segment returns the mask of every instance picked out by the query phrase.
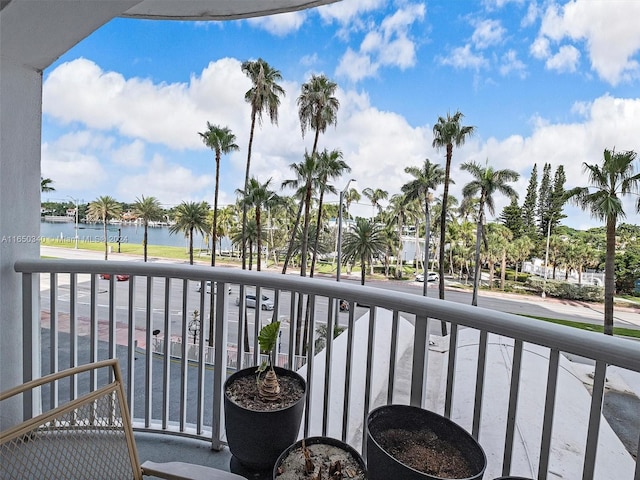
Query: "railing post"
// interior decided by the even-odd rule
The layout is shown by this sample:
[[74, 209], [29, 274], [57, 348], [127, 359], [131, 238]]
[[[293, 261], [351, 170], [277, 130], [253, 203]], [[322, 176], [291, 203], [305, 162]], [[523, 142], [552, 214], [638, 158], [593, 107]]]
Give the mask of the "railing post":
[[[218, 295], [215, 304], [216, 309], [214, 320], [215, 324], [214, 339], [214, 363], [215, 367], [213, 372], [212, 439], [212, 449], [221, 451], [223, 444], [221, 440], [222, 432], [222, 426], [224, 422], [222, 408], [224, 392], [224, 383], [227, 377], [227, 350], [228, 324], [227, 320], [229, 296], [221, 293], [227, 291], [228, 285], [218, 283]], [[238, 339], [238, 348], [240, 348], [240, 339]]]
[[[23, 273], [22, 275], [23, 339], [23, 382], [27, 382], [39, 376], [40, 348], [40, 339], [39, 304], [38, 300], [39, 292], [39, 274]], [[23, 395], [23, 418], [26, 420], [38, 414], [39, 404], [38, 399], [33, 397], [33, 392], [30, 390]]]
[[414, 331], [413, 356], [411, 379], [410, 405], [423, 408], [424, 391], [428, 364], [428, 351], [429, 347], [428, 340], [428, 322], [426, 316], [416, 316]]

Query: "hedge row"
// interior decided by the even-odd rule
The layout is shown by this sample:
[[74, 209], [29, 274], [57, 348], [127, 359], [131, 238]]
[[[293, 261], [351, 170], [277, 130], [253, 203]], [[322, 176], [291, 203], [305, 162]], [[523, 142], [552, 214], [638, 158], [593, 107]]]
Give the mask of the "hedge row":
[[[554, 297], [572, 300], [601, 302], [604, 301], [604, 288], [599, 286], [587, 285], [583, 285], [555, 280], [547, 280], [545, 288], [546, 295]], [[544, 280], [540, 278], [531, 276], [524, 284], [529, 288], [537, 292], [541, 293], [543, 288]]]

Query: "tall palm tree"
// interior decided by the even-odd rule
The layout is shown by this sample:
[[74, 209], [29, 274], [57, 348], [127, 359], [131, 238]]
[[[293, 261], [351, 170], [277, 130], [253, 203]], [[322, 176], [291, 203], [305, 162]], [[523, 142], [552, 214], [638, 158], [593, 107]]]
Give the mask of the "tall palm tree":
[[141, 198], [137, 198], [133, 206], [135, 214], [141, 219], [143, 220], [144, 233], [143, 234], [143, 252], [144, 262], [147, 262], [148, 248], [148, 228], [149, 222], [162, 220], [164, 216], [164, 212], [158, 199], [152, 196], [146, 198], [143, 194]]
[[308, 238], [310, 215], [310, 210], [313, 192], [318, 184], [318, 156], [305, 153], [304, 160], [299, 163], [290, 165], [290, 168], [297, 174], [295, 179], [286, 180], [282, 183], [282, 187], [291, 187], [297, 189], [301, 195], [302, 199], [295, 224], [293, 228], [288, 251], [282, 273], [286, 273], [286, 269], [293, 249], [293, 245], [297, 234], [299, 222], [303, 209], [304, 211], [303, 220], [301, 257], [300, 272], [300, 276], [306, 276], [307, 255], [308, 247]]
[[104, 259], [108, 261], [108, 247], [107, 226], [108, 220], [119, 217], [122, 211], [122, 205], [110, 196], [102, 196], [89, 204], [87, 212], [90, 218], [103, 221], [103, 236], [105, 251], [105, 255]]
[[318, 179], [319, 195], [317, 217], [315, 230], [316, 232], [312, 251], [313, 253], [310, 271], [310, 276], [313, 277], [315, 268], [319, 241], [323, 216], [323, 201], [325, 192], [336, 193], [335, 187], [329, 184], [329, 180], [335, 179], [340, 177], [345, 173], [351, 172], [351, 168], [342, 160], [343, 156], [341, 150], [335, 149], [330, 152], [325, 149], [318, 157]]
[[361, 197], [360, 193], [354, 188], [351, 188], [345, 193], [344, 198], [346, 209], [346, 218], [350, 218], [349, 211], [351, 204], [355, 202], [356, 204], [360, 201]]
[[207, 121], [207, 130], [204, 132], [198, 132], [204, 143], [209, 148], [215, 151], [216, 170], [215, 179], [214, 206], [212, 228], [212, 245], [211, 266], [215, 266], [218, 217], [219, 176], [220, 170], [221, 155], [230, 153], [230, 152], [239, 150], [239, 146], [235, 143], [236, 138], [229, 128], [211, 124]]
[[243, 195], [241, 201], [255, 210], [255, 217], [257, 236], [257, 271], [261, 270], [262, 236], [262, 221], [261, 216], [263, 209], [268, 209], [278, 204], [279, 198], [274, 191], [270, 190], [271, 178], [264, 183], [260, 183], [256, 178], [251, 178], [249, 184], [247, 191], [236, 190], [238, 194]]
[[472, 306], [477, 306], [478, 293], [481, 271], [480, 254], [481, 240], [484, 235], [483, 231], [485, 214], [485, 206], [491, 215], [495, 215], [495, 202], [493, 197], [495, 193], [501, 193], [507, 196], [511, 199], [517, 199], [518, 195], [514, 188], [506, 183], [515, 181], [519, 178], [519, 174], [513, 170], [509, 169], [494, 170], [492, 166], [488, 166], [488, 160], [484, 167], [475, 162], [466, 162], [461, 165], [461, 169], [468, 172], [472, 175], [473, 179], [463, 187], [463, 198], [470, 198], [479, 196], [478, 211], [478, 217], [476, 233], [476, 242], [474, 264], [474, 279], [472, 301]]
[[361, 269], [361, 285], [365, 284], [367, 262], [372, 262], [377, 256], [384, 255], [386, 246], [385, 237], [382, 226], [363, 218], [357, 217], [355, 226], [351, 230], [346, 233], [343, 244], [343, 253], [345, 261], [353, 263], [359, 262]]
[[[640, 191], [640, 172], [634, 173], [634, 162], [637, 156], [635, 151], [616, 152], [615, 149], [605, 149], [602, 165], [583, 163], [584, 170], [589, 173], [590, 186], [584, 187], [577, 187], [567, 192], [567, 197], [580, 206], [583, 210], [589, 209], [593, 217], [606, 223], [606, 244], [604, 285], [605, 289], [604, 314], [604, 332], [608, 335], [613, 335], [613, 317], [615, 286], [615, 263], [616, 229], [618, 220], [626, 217], [621, 197], [628, 195], [639, 195]], [[636, 204], [636, 212], [640, 213], [640, 195]]]
[[175, 209], [175, 224], [168, 229], [171, 234], [180, 233], [184, 233], [189, 239], [189, 256], [190, 264], [193, 265], [193, 237], [195, 231], [205, 236], [208, 230], [207, 214], [209, 210], [209, 205], [205, 202], [183, 202]]
[[461, 125], [461, 121], [464, 115], [458, 111], [452, 116], [448, 113], [446, 117], [439, 117], [433, 128], [434, 138], [432, 144], [435, 149], [446, 148], [446, 157], [444, 187], [442, 202], [443, 207], [440, 219], [439, 274], [439, 299], [445, 299], [444, 278], [444, 270], [445, 240], [449, 190], [451, 163], [453, 151], [453, 147], [459, 147], [463, 145], [468, 137], [474, 133], [476, 128], [473, 126], [465, 126]]
[[[246, 61], [242, 63], [241, 69], [251, 80], [252, 86], [245, 94], [245, 101], [251, 105], [251, 122], [244, 186], [243, 191], [247, 190], [249, 181], [251, 156], [256, 120], [261, 125], [263, 113], [267, 113], [272, 124], [278, 124], [278, 109], [280, 105], [280, 97], [285, 95], [285, 90], [277, 83], [283, 79], [280, 71], [272, 67], [260, 57], [257, 61]], [[246, 269], [246, 255], [244, 251], [246, 240], [247, 206], [244, 204], [242, 218], [242, 268]]]
[[334, 96], [337, 89], [337, 84], [329, 79], [324, 75], [312, 75], [310, 80], [302, 84], [301, 89], [301, 93], [297, 100], [299, 117], [303, 138], [307, 129], [311, 129], [315, 132], [312, 150], [312, 156], [317, 152], [317, 146], [320, 132], [324, 133], [329, 125], [335, 125], [337, 122], [337, 112], [340, 105], [338, 99]]
[[41, 192], [52, 192], [56, 190], [53, 186], [53, 180], [49, 178], [45, 178], [41, 177]]
[[395, 272], [394, 277], [401, 280], [403, 271], [402, 269], [403, 251], [402, 231], [407, 214], [405, 209], [406, 199], [404, 194], [395, 194], [391, 197], [387, 211], [387, 225], [395, 230], [397, 238], [395, 240], [396, 251], [394, 253], [396, 259]]
[[[425, 215], [425, 249], [424, 264], [428, 270], [430, 245], [431, 217], [430, 205], [432, 198], [432, 191], [436, 189], [438, 185], [442, 184], [444, 180], [444, 171], [439, 165], [431, 163], [430, 159], [425, 159], [422, 168], [414, 167], [406, 167], [405, 172], [412, 175], [413, 179], [402, 186], [402, 190], [409, 201], [417, 199], [423, 202]], [[423, 296], [427, 296], [427, 283], [426, 278], [423, 287]]]

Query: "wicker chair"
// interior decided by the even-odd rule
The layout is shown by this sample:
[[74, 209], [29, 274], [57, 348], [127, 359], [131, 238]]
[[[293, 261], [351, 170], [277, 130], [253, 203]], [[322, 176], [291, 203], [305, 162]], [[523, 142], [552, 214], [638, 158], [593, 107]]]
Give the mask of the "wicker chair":
[[117, 359], [112, 359], [72, 368], [31, 381], [0, 394], [0, 411], [2, 403], [14, 397], [12, 401], [18, 401], [22, 395], [41, 395], [41, 388], [56, 388], [60, 381], [77, 381], [79, 374], [92, 375], [97, 379], [99, 369], [111, 369], [110, 380], [103, 386], [23, 422], [0, 433], [0, 479], [116, 479], [120, 480], [127, 478], [140, 479], [145, 475], [174, 480], [187, 479], [230, 480], [244, 480], [241, 476], [209, 467], [179, 462], [160, 463], [148, 462], [140, 465]]

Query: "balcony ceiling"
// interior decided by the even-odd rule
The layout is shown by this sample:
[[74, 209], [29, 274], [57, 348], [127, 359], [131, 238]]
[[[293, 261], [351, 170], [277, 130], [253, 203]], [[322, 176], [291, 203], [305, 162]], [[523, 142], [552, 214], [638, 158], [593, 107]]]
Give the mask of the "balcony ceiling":
[[146, 19], [205, 20], [225, 20], [245, 18], [295, 11], [335, 2], [334, 0], [130, 0], [0, 0], [0, 55], [10, 61], [42, 71], [61, 55], [112, 18], [119, 17]]

